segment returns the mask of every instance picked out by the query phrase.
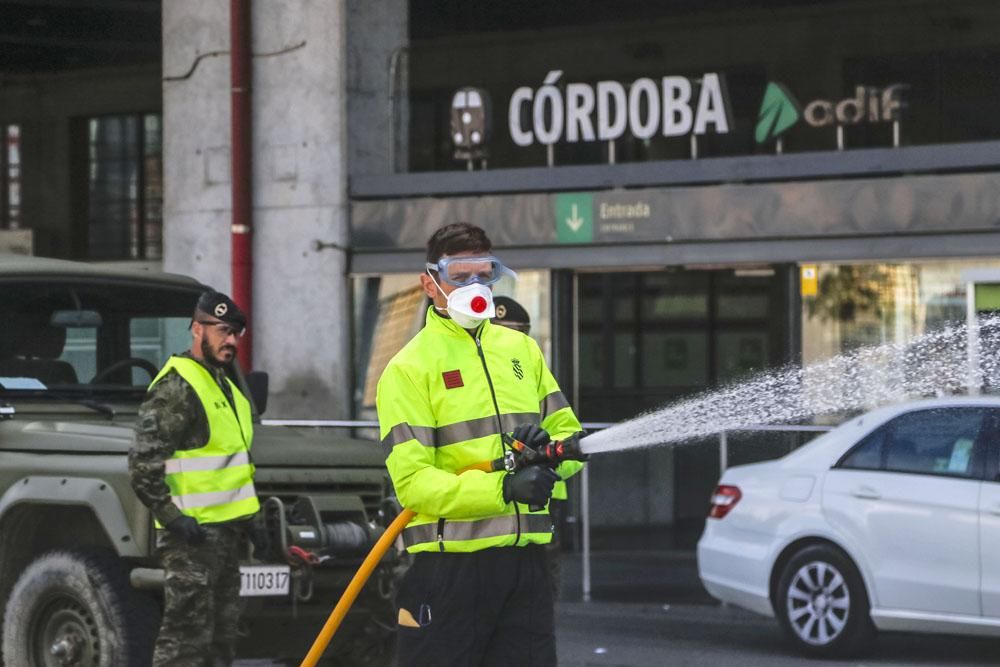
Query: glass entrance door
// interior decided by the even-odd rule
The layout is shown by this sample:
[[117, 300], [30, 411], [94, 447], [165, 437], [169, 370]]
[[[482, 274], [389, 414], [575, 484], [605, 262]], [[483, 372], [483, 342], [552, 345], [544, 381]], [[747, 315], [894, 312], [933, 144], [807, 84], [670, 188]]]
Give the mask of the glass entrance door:
[[748, 277], [730, 269], [711, 271], [679, 271], [579, 274], [579, 366], [580, 412], [591, 421], [620, 421], [678, 398], [732, 382], [749, 373], [783, 363], [788, 358], [787, 305], [777, 274], [757, 271]]
[[[674, 401], [733, 382], [750, 374], [794, 360], [798, 341], [791, 312], [798, 316], [798, 301], [791, 294], [793, 268], [784, 266], [765, 270], [743, 271], [732, 269], [578, 274], [578, 411], [584, 421], [619, 422]], [[592, 505], [592, 522], [597, 548], [601, 548], [604, 536], [617, 546], [691, 547], [703, 524], [708, 500], [720, 474], [718, 448], [714, 441], [708, 445], [630, 450], [604, 460], [590, 472]], [[673, 528], [652, 531], [657, 526]]]

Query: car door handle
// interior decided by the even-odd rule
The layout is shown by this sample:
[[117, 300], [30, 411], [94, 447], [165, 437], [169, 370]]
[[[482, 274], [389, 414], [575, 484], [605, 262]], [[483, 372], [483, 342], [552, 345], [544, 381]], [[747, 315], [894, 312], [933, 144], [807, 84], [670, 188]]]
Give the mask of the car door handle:
[[989, 508], [989, 512], [994, 515], [1000, 515], [1000, 504], [994, 504]]
[[869, 499], [881, 499], [881, 494], [873, 488], [867, 485], [863, 485], [854, 488], [851, 492], [851, 495], [858, 498]]

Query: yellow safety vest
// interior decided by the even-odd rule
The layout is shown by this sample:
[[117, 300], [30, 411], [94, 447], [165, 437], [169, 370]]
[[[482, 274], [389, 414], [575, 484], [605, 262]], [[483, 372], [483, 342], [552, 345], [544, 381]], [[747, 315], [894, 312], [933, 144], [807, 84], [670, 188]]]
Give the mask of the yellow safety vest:
[[193, 517], [200, 523], [219, 523], [247, 517], [256, 513], [260, 508], [253, 481], [254, 468], [249, 455], [253, 435], [252, 414], [250, 403], [233, 383], [227, 378], [235, 407], [235, 411], [211, 373], [197, 361], [188, 357], [171, 356], [149, 387], [152, 387], [171, 370], [175, 370], [195, 391], [201, 402], [208, 420], [209, 440], [204, 446], [194, 449], [178, 450], [166, 462], [166, 483], [170, 489], [172, 502], [183, 514]]
[[[505, 452], [500, 433], [508, 433], [521, 423], [539, 424], [556, 440], [580, 432], [580, 424], [551, 374], [535, 341], [522, 333], [484, 321], [474, 337], [451, 320], [441, 317], [430, 307], [424, 328], [389, 362], [379, 381], [376, 399], [382, 445], [388, 450], [386, 463], [401, 505], [417, 513], [402, 533], [408, 551], [475, 551], [492, 547], [550, 543], [553, 534], [548, 509], [531, 513], [527, 505], [503, 501], [502, 482], [505, 472], [458, 471], [470, 465], [499, 458]], [[566, 461], [557, 470], [565, 478], [582, 468], [580, 462]]]

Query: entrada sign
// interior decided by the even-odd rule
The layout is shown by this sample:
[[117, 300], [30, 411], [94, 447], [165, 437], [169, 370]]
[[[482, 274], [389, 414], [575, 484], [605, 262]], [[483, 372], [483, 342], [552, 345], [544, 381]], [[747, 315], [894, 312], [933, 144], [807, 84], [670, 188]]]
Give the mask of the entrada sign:
[[[530, 146], [536, 142], [547, 145], [564, 141], [569, 142], [613, 141], [623, 136], [627, 129], [636, 139], [648, 139], [659, 133], [666, 137], [713, 133], [726, 134], [732, 125], [723, 80], [718, 73], [706, 73], [698, 81], [679, 76], [665, 76], [659, 81], [649, 78], [638, 78], [627, 87], [618, 81], [602, 81], [594, 85], [583, 83], [567, 83], [564, 90], [556, 85], [563, 73], [560, 69], [548, 72], [541, 87], [536, 90], [530, 87], [518, 87], [512, 95], [508, 107], [509, 134], [518, 146]], [[530, 109], [530, 128], [523, 120]]]

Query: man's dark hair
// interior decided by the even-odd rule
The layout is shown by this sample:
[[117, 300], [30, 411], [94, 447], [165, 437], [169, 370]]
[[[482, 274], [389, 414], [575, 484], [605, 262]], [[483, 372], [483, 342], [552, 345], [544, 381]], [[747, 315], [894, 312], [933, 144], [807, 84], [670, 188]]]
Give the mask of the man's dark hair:
[[435, 263], [443, 256], [464, 252], [489, 253], [492, 248], [492, 244], [485, 231], [479, 227], [471, 224], [462, 222], [449, 224], [438, 229], [429, 239], [427, 245], [427, 262]]

